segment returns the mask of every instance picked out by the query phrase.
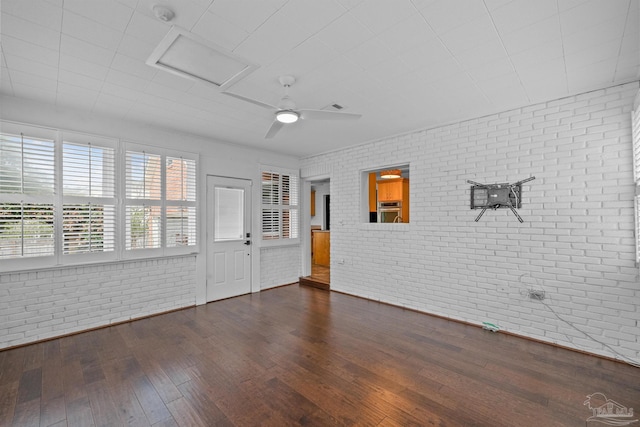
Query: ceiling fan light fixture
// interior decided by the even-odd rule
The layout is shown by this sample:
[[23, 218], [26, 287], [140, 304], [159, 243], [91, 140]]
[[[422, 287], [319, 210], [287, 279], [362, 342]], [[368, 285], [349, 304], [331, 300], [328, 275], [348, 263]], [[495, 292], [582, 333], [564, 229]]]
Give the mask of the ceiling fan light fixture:
[[287, 124], [295, 123], [299, 118], [299, 114], [297, 112], [290, 110], [281, 110], [276, 113], [276, 120], [282, 123]]

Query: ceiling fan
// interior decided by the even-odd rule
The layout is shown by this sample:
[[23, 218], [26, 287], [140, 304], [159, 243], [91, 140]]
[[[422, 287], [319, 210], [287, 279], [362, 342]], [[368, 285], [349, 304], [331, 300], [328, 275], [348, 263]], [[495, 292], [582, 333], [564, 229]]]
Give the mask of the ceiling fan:
[[324, 120], [352, 120], [360, 118], [360, 114], [322, 110], [306, 109], [298, 109], [295, 102], [290, 98], [288, 93], [290, 88], [296, 80], [294, 76], [287, 75], [279, 77], [279, 81], [284, 89], [284, 94], [277, 106], [266, 103], [240, 95], [229, 92], [223, 92], [224, 94], [246, 101], [275, 112], [275, 120], [267, 132], [265, 138], [273, 138], [281, 128], [286, 124], [290, 124], [294, 123], [299, 119]]

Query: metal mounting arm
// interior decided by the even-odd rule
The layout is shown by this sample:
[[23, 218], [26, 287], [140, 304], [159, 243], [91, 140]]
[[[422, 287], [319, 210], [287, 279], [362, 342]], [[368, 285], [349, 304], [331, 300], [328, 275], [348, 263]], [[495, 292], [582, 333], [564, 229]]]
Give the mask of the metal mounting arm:
[[[475, 217], [475, 222], [478, 222], [488, 208], [497, 209], [501, 207], [508, 207], [513, 213], [520, 223], [524, 222], [523, 220], [516, 210], [519, 204], [519, 196], [521, 193], [521, 185], [527, 182], [534, 180], [536, 176], [533, 176], [511, 184], [482, 184], [468, 179], [467, 182], [475, 187], [487, 190], [487, 203], [477, 206], [483, 210]], [[512, 195], [515, 197], [516, 205], [515, 207], [510, 199]], [[472, 209], [475, 207], [472, 199]], [[473, 195], [473, 187], [472, 189], [472, 197]]]

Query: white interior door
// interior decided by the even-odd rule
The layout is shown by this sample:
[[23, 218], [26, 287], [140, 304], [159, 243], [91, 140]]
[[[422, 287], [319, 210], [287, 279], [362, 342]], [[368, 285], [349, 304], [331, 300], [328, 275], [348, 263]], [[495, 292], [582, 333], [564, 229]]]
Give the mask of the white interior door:
[[249, 180], [211, 176], [207, 180], [207, 301], [212, 301], [250, 293], [251, 289], [251, 237], [250, 233], [251, 203], [251, 184]]

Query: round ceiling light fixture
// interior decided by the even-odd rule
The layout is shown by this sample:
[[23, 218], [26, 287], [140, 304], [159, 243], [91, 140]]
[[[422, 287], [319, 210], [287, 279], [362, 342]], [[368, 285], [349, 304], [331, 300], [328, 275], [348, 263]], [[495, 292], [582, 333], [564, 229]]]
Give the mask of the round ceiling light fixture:
[[391, 169], [389, 170], [385, 170], [380, 172], [380, 176], [382, 179], [386, 179], [399, 178], [403, 175], [400, 169]]
[[299, 118], [299, 114], [297, 112], [290, 110], [281, 110], [276, 113], [276, 120], [282, 123], [287, 124], [295, 123]]

